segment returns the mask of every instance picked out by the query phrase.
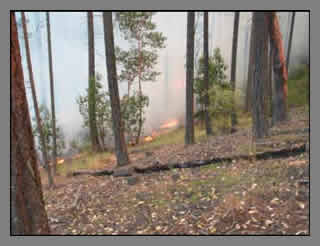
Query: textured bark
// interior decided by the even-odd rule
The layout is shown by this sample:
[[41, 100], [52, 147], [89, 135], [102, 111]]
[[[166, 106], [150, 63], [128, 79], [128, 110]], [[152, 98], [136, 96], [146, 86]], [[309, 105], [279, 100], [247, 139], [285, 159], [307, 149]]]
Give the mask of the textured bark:
[[269, 35], [266, 17], [265, 15], [266, 30], [266, 34], [264, 34], [265, 39], [266, 37], [265, 43], [266, 43], [263, 48], [263, 53], [262, 57], [263, 61], [262, 63], [263, 65], [264, 85], [263, 90], [264, 110], [265, 118], [264, 116], [265, 123], [266, 133], [265, 131], [265, 136], [269, 136], [269, 132], [268, 130], [270, 126], [269, 120], [270, 108], [271, 101], [270, 100], [270, 81], [269, 74], [270, 76], [269, 65], [269, 39]]
[[292, 40], [294, 27], [295, 19], [295, 14], [297, 13], [293, 12], [292, 15], [291, 23], [290, 32], [288, 44], [287, 58], [286, 61], [287, 71], [289, 68], [290, 56], [292, 44]]
[[89, 124], [91, 141], [92, 145], [92, 149], [94, 152], [101, 151], [101, 147], [99, 143], [98, 133], [97, 129], [96, 120], [96, 110], [95, 87], [95, 59], [94, 36], [94, 28], [93, 15], [92, 11], [87, 13], [88, 27], [88, 56], [89, 64], [88, 62], [89, 67], [88, 74], [89, 75], [88, 82], [89, 83], [88, 88], [88, 96]]
[[119, 95], [117, 78], [116, 69], [116, 64], [114, 50], [113, 24], [112, 21], [112, 12], [103, 12], [104, 31], [105, 47], [107, 68], [108, 76], [108, 82], [110, 98], [111, 103], [112, 117], [113, 128], [115, 143], [115, 148], [117, 160], [117, 163], [120, 167], [129, 163], [129, 159], [127, 151], [127, 147], [125, 142], [124, 133], [123, 121], [121, 119], [120, 102]]
[[274, 80], [275, 92], [273, 96], [272, 117], [273, 124], [287, 120], [287, 89], [288, 91], [287, 84], [288, 75], [287, 73], [285, 57], [282, 36], [280, 30], [279, 22], [276, 13], [272, 12], [267, 14], [268, 23], [270, 36], [270, 41], [273, 54], [273, 62]]
[[[269, 42], [268, 51], [268, 63], [267, 68], [268, 72], [266, 88], [266, 99], [267, 115], [268, 117], [272, 116], [272, 80], [272, 51], [270, 43]], [[268, 122], [269, 124], [269, 121]]]
[[268, 126], [266, 117], [265, 98], [265, 93], [264, 91], [266, 83], [267, 73], [267, 63], [268, 31], [268, 27], [267, 22], [266, 13], [262, 12], [255, 12], [253, 15], [253, 23], [254, 27], [253, 38], [254, 42], [253, 49], [253, 65], [252, 63], [253, 69], [253, 87], [252, 108], [253, 130], [253, 136], [257, 139], [262, 138], [266, 136], [268, 131]]
[[211, 135], [213, 134], [211, 125], [211, 121], [210, 117], [209, 110], [208, 110], [210, 102], [209, 101], [209, 96], [208, 92], [209, 90], [209, 56], [208, 37], [208, 12], [204, 12], [204, 60], [204, 73], [205, 93], [204, 99], [205, 103], [205, 110], [204, 108], [205, 119], [206, 133], [207, 135]]
[[250, 44], [249, 53], [248, 72], [247, 84], [246, 93], [246, 101], [245, 108], [246, 112], [250, 112], [251, 111], [252, 99], [252, 72], [253, 54], [253, 48], [254, 42], [253, 38], [254, 26], [252, 23], [251, 28]]
[[[233, 104], [235, 103], [235, 92], [236, 74], [236, 70], [237, 56], [238, 36], [239, 24], [239, 20], [240, 12], [235, 12], [234, 21], [233, 40], [232, 45], [232, 49], [231, 72], [231, 85], [233, 92]], [[235, 107], [233, 106], [233, 109], [231, 115], [231, 126], [233, 130], [234, 128], [237, 123], [237, 116], [235, 111]]]
[[50, 80], [50, 84], [51, 102], [51, 109], [52, 119], [53, 139], [53, 175], [56, 175], [57, 159], [57, 153], [56, 134], [56, 125], [55, 108], [54, 89], [53, 69], [52, 60], [52, 55], [51, 38], [50, 19], [49, 12], [46, 13], [47, 21], [47, 27], [48, 47], [49, 67]]
[[11, 175], [10, 195], [11, 202], [10, 227], [12, 235], [41, 234], [49, 234], [49, 227], [41, 187], [41, 182], [37, 164], [36, 154], [32, 132], [27, 100], [24, 83], [17, 29], [14, 13], [12, 11], [10, 15], [11, 21], [11, 39], [10, 41], [11, 63], [11, 127], [10, 131], [11, 137], [11, 163], [10, 167]]
[[187, 39], [186, 66], [186, 116], [185, 139], [185, 143], [186, 145], [195, 143], [194, 142], [194, 132], [193, 111], [193, 83], [194, 77], [193, 79], [194, 73], [194, 31], [195, 13], [193, 12], [188, 12], [187, 17]]
[[32, 67], [30, 51], [29, 44], [27, 28], [26, 24], [26, 20], [24, 12], [22, 12], [22, 21], [26, 51], [27, 62], [30, 80], [31, 89], [32, 91], [32, 95], [37, 124], [40, 136], [40, 142], [46, 169], [48, 174], [48, 178], [49, 186], [52, 187], [54, 186], [54, 182], [51, 171], [51, 167], [49, 165], [47, 146], [43, 132], [42, 124], [37, 99], [34, 81]]

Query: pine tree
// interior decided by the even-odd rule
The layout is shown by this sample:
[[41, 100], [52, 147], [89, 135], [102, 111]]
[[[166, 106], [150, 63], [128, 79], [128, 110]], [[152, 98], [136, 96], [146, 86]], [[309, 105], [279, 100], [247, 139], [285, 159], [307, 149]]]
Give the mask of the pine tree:
[[11, 125], [10, 133], [11, 137], [11, 184], [10, 188], [11, 196], [11, 210], [10, 219], [11, 225], [10, 227], [12, 235], [41, 234], [49, 234], [48, 217], [47, 219], [41, 186], [41, 180], [37, 165], [37, 160], [33, 136], [31, 128], [31, 124], [24, 82], [17, 28], [15, 18], [14, 12], [10, 12], [11, 26], [11, 32], [10, 49], [11, 55], [10, 59], [11, 63]]
[[250, 44], [249, 50], [249, 54], [248, 71], [247, 82], [246, 93], [245, 110], [246, 112], [250, 112], [252, 108], [252, 72], [253, 54], [253, 46], [254, 42], [253, 38], [254, 26], [255, 25], [251, 24]]
[[52, 126], [53, 142], [53, 175], [56, 175], [57, 171], [56, 172], [57, 164], [57, 144], [56, 125], [55, 109], [54, 90], [54, 85], [53, 74], [52, 55], [51, 38], [50, 19], [49, 12], [46, 13], [47, 22], [47, 26], [48, 44], [48, 49], [49, 65], [50, 83], [51, 103]]
[[203, 30], [204, 35], [203, 39], [204, 39], [204, 78], [205, 95], [204, 97], [205, 103], [205, 113], [204, 111], [205, 117], [206, 133], [208, 136], [213, 134], [212, 129], [210, 115], [208, 110], [210, 102], [209, 101], [209, 56], [208, 37], [208, 12], [204, 12], [204, 32]]
[[295, 20], [295, 12], [293, 12], [292, 15], [290, 30], [290, 32], [288, 44], [287, 59], [286, 58], [287, 71], [289, 68], [290, 56], [292, 44], [292, 40], [294, 28]]
[[262, 138], [266, 136], [268, 132], [268, 126], [265, 111], [266, 113], [265, 100], [265, 95], [264, 91], [266, 86], [267, 78], [267, 68], [266, 70], [268, 59], [267, 60], [268, 51], [267, 53], [268, 45], [268, 25], [266, 19], [266, 13], [262, 12], [253, 12], [253, 18], [254, 32], [252, 33], [254, 42], [252, 55], [253, 55], [253, 65], [252, 83], [253, 87], [252, 94], [252, 108], [253, 130], [253, 136], [257, 139]]
[[194, 77], [193, 79], [194, 73], [194, 32], [195, 12], [187, 12], [187, 40], [186, 55], [187, 53], [186, 62], [186, 119], [185, 126], [186, 124], [185, 131], [185, 143], [186, 145], [190, 144], [194, 144], [194, 133], [193, 110], [193, 83]]
[[280, 29], [278, 18], [275, 12], [265, 14], [268, 21], [268, 25], [270, 37], [270, 43], [272, 51], [273, 57], [274, 86], [275, 88], [273, 97], [272, 114], [272, 119], [273, 125], [279, 122], [287, 120], [287, 94], [288, 88], [287, 84], [288, 76], [286, 65], [283, 43], [283, 41]]
[[[233, 105], [235, 102], [235, 92], [236, 74], [236, 70], [237, 54], [238, 38], [239, 20], [240, 12], [235, 12], [234, 19], [233, 42], [232, 40], [232, 49], [231, 72], [231, 85], [233, 92], [234, 96], [233, 101]], [[234, 106], [231, 115], [231, 125], [233, 131], [237, 122], [237, 116], [235, 111], [235, 107]]]
[[88, 88], [88, 93], [89, 115], [89, 124], [91, 141], [92, 145], [92, 150], [95, 152], [99, 151], [98, 152], [102, 150], [99, 141], [96, 120], [96, 89], [95, 82], [96, 84], [95, 67], [95, 59], [94, 36], [94, 24], [93, 15], [92, 11], [87, 13], [88, 27], [88, 56], [89, 64], [88, 62], [89, 67], [88, 74], [89, 79], [88, 80], [89, 83]]
[[26, 50], [27, 62], [29, 74], [31, 89], [32, 93], [33, 103], [37, 121], [37, 128], [38, 126], [41, 141], [43, 158], [44, 160], [45, 166], [48, 173], [48, 179], [49, 185], [50, 187], [54, 187], [54, 182], [51, 171], [51, 167], [49, 165], [48, 155], [47, 148], [43, 132], [41, 119], [38, 105], [37, 98], [34, 81], [32, 67], [30, 50], [29, 45], [28, 35], [25, 16], [24, 12], [22, 12], [22, 19], [24, 38]]
[[[134, 82], [138, 82], [138, 89], [139, 97], [143, 98], [142, 87], [142, 82], [147, 81], [153, 82], [161, 74], [155, 70], [158, 58], [157, 50], [164, 48], [166, 39], [161, 32], [155, 31], [157, 25], [152, 20], [153, 15], [157, 12], [116, 12], [116, 19], [120, 30], [123, 34], [125, 39], [131, 44], [129, 51], [122, 50], [118, 47], [116, 53], [117, 61], [122, 69], [121, 69], [119, 77], [120, 81], [126, 81], [128, 84], [128, 97], [130, 97], [131, 86], [132, 86]], [[143, 117], [143, 108], [141, 104], [139, 106], [138, 129], [138, 133], [136, 137], [136, 144], [139, 143], [144, 120]]]
[[112, 12], [103, 12], [104, 33], [105, 47], [107, 68], [108, 76], [108, 80], [109, 92], [111, 104], [112, 118], [113, 128], [115, 143], [115, 148], [117, 160], [117, 163], [120, 167], [129, 163], [129, 159], [127, 151], [127, 147], [125, 142], [123, 122], [121, 118], [121, 114], [119, 94], [118, 87], [117, 76], [115, 55], [114, 48], [113, 26], [112, 19]]

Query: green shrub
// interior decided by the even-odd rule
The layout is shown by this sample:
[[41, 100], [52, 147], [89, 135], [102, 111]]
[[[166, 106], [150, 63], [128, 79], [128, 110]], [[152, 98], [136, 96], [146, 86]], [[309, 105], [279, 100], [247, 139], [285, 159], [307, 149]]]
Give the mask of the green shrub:
[[290, 74], [288, 82], [288, 103], [289, 107], [304, 106], [309, 104], [309, 70], [307, 66], [303, 65], [298, 67]]

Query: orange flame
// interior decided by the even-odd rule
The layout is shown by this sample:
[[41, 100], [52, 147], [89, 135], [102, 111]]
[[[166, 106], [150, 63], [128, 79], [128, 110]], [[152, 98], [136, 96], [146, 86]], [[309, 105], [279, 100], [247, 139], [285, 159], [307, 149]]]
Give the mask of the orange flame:
[[153, 140], [154, 139], [150, 136], [148, 136], [144, 138], [145, 143], [146, 142], [149, 142]]
[[159, 127], [162, 129], [165, 128], [169, 128], [176, 127], [178, 124], [178, 120], [172, 120], [166, 123]]

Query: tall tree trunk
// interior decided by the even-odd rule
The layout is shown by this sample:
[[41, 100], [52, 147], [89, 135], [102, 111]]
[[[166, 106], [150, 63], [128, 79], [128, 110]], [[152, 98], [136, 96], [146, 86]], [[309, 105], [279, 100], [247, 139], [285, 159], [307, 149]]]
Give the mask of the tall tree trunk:
[[186, 145], [195, 143], [194, 142], [194, 133], [193, 110], [193, 91], [194, 69], [194, 31], [195, 13], [193, 12], [188, 12], [187, 15], [187, 39], [186, 66], [186, 112], [185, 143]]
[[53, 70], [52, 59], [52, 55], [51, 38], [50, 19], [49, 12], [46, 12], [47, 22], [47, 27], [48, 47], [49, 67], [50, 80], [50, 84], [51, 102], [52, 119], [53, 139], [53, 175], [56, 175], [57, 161], [57, 153], [56, 134], [56, 126], [55, 109], [54, 90]]
[[293, 31], [294, 31], [295, 15], [297, 13], [293, 12], [292, 15], [291, 24], [289, 37], [288, 46], [287, 54], [286, 65], [288, 71], [289, 68], [290, 56], [292, 44]]
[[206, 133], [208, 136], [213, 134], [212, 133], [211, 121], [210, 116], [208, 108], [209, 108], [209, 60], [209, 56], [208, 37], [208, 12], [204, 12], [204, 32], [203, 30], [204, 36], [204, 74], [205, 94], [204, 98], [205, 102], [205, 107], [204, 109], [205, 119]]
[[[139, 56], [139, 73], [138, 77], [139, 93], [139, 97], [143, 96], [142, 95], [141, 75], [141, 60], [142, 56], [141, 55], [142, 43], [141, 36], [138, 42]], [[142, 119], [143, 115], [141, 102], [139, 99], [139, 108], [138, 131], [136, 138], [136, 144], [139, 144], [143, 121]]]
[[278, 19], [276, 13], [272, 12], [267, 14], [267, 16], [271, 41], [271, 46], [273, 54], [273, 64], [274, 78], [275, 92], [273, 96], [274, 98], [273, 103], [272, 110], [273, 118], [272, 116], [273, 125], [280, 122], [287, 120], [287, 93], [288, 89], [287, 85], [288, 73], [287, 73], [285, 57], [282, 37], [281, 33]]
[[263, 57], [262, 55], [263, 63], [262, 61], [263, 66], [262, 71], [263, 69], [264, 79], [263, 95], [264, 103], [264, 111], [265, 117], [264, 115], [265, 125], [265, 136], [266, 136], [270, 135], [268, 130], [270, 127], [269, 119], [270, 111], [271, 98], [269, 97], [271, 88], [269, 87], [271, 86], [270, 79], [269, 74], [270, 76], [269, 61], [270, 61], [269, 56], [269, 38], [268, 25], [267, 18], [265, 15], [266, 33], [264, 37], [267, 39], [265, 41], [266, 43], [263, 48]]
[[237, 117], [235, 109], [235, 93], [236, 73], [236, 66], [237, 52], [238, 38], [239, 20], [240, 12], [235, 12], [234, 19], [233, 41], [232, 46], [232, 51], [231, 70], [231, 85], [233, 92], [233, 106], [231, 116], [231, 127], [233, 131], [237, 122]]
[[54, 186], [54, 182], [51, 171], [51, 168], [49, 164], [48, 157], [47, 146], [44, 135], [41, 120], [37, 99], [35, 87], [33, 75], [31, 59], [29, 44], [27, 28], [26, 24], [26, 20], [24, 12], [22, 12], [22, 21], [24, 37], [25, 44], [26, 50], [27, 64], [29, 73], [31, 89], [32, 91], [32, 95], [37, 124], [40, 136], [40, 142], [46, 169], [48, 173], [48, 179], [49, 187], [53, 187]]
[[92, 145], [92, 149], [94, 152], [101, 151], [101, 147], [99, 143], [97, 128], [96, 121], [96, 102], [95, 95], [96, 97], [95, 72], [95, 59], [94, 36], [94, 28], [93, 15], [92, 11], [87, 13], [88, 25], [88, 46], [89, 72], [88, 70], [89, 77], [88, 102], [89, 116], [89, 120], [90, 134]]
[[253, 38], [254, 26], [255, 25], [251, 24], [250, 44], [249, 51], [249, 55], [248, 70], [247, 83], [246, 94], [246, 98], [245, 111], [247, 112], [251, 112], [252, 100], [252, 73], [253, 55], [253, 46], [254, 42]]
[[266, 136], [268, 131], [268, 126], [265, 111], [266, 111], [265, 104], [265, 93], [264, 91], [266, 83], [267, 73], [267, 61], [268, 33], [266, 13], [262, 12], [255, 12], [253, 15], [254, 32], [252, 33], [254, 42], [253, 47], [253, 88], [252, 107], [253, 129], [253, 136], [257, 139], [262, 138]]
[[[269, 41], [268, 43], [268, 61], [267, 74], [268, 72], [267, 81], [266, 95], [267, 103], [267, 114], [268, 118], [272, 116], [272, 86], [273, 82], [272, 73], [272, 51], [271, 46]], [[272, 123], [268, 121], [269, 125]], [[271, 38], [267, 39], [270, 40], [270, 39]]]
[[127, 151], [127, 147], [125, 142], [123, 122], [121, 118], [120, 103], [119, 95], [117, 78], [116, 69], [116, 64], [114, 50], [113, 24], [112, 22], [112, 12], [103, 12], [104, 31], [105, 47], [107, 68], [108, 74], [108, 82], [111, 105], [112, 117], [113, 129], [115, 142], [115, 146], [117, 161], [117, 163], [120, 167], [129, 163], [129, 159]]
[[10, 229], [12, 235], [40, 234], [50, 234], [48, 220], [45, 208], [41, 186], [41, 181], [39, 171], [37, 165], [37, 158], [34, 143], [24, 82], [17, 28], [14, 13], [10, 12], [11, 26], [11, 38], [10, 42], [11, 62], [11, 127], [10, 131], [11, 137], [11, 163], [10, 167], [11, 175], [10, 192], [11, 206], [10, 223], [11, 221]]

